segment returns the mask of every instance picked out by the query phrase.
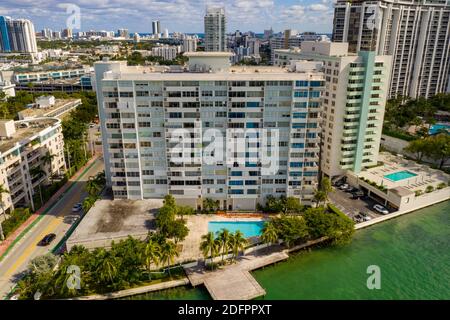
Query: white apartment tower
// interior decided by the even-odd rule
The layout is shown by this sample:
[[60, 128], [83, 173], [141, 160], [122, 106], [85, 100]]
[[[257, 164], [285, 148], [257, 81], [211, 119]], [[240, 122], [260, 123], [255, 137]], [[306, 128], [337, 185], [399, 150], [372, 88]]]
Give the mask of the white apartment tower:
[[205, 51], [210, 52], [219, 52], [226, 51], [226, 24], [225, 9], [221, 7], [207, 7], [207, 11], [204, 20], [205, 31], [204, 32], [204, 37]]
[[393, 62], [389, 93], [390, 98], [399, 95], [413, 97], [429, 97], [447, 90], [450, 86], [449, 82], [450, 66], [450, 0], [386, 0], [374, 1], [358, 0], [352, 1], [338, 0], [335, 6], [333, 37], [333, 41], [348, 42], [350, 52], [367, 51], [375, 51], [379, 55], [392, 55]]
[[303, 203], [310, 203], [317, 185], [319, 171], [320, 133], [320, 117], [324, 75], [319, 70], [323, 64], [315, 62], [299, 62], [289, 68], [261, 67], [230, 67], [230, 52], [193, 52], [185, 54], [189, 57], [189, 67], [183, 70], [166, 66], [140, 67], [127, 66], [123, 61], [107, 61], [95, 63], [96, 88], [101, 124], [107, 182], [112, 188], [115, 199], [132, 199], [160, 198], [172, 193], [178, 202], [195, 207], [200, 207], [203, 198], [219, 199], [221, 208], [232, 210], [254, 210], [257, 203], [263, 203], [268, 195], [282, 195], [299, 197]]
[[376, 55], [374, 51], [361, 51], [357, 54], [348, 53], [348, 43], [341, 43], [304, 41], [301, 45], [299, 59], [310, 59], [324, 62], [325, 84], [323, 107], [321, 166], [322, 172], [329, 177], [334, 177], [342, 175], [348, 170], [358, 173], [363, 169], [377, 164], [389, 79], [391, 68], [391, 56]]

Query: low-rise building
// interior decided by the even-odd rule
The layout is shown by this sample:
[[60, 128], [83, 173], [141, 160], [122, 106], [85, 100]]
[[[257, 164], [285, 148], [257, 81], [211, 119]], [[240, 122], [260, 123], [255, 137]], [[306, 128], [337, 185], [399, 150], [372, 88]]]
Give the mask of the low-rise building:
[[177, 55], [181, 52], [181, 46], [176, 46], [162, 45], [164, 46], [160, 46], [152, 48], [152, 55], [161, 57], [165, 60], [171, 60], [175, 59]]
[[[10, 193], [4, 193], [0, 199], [3, 204], [3, 208], [6, 212], [11, 210], [18, 204], [34, 206], [32, 198], [37, 191], [38, 185], [47, 181], [51, 176], [65, 173], [64, 144], [62, 132], [61, 121], [56, 118], [37, 118], [32, 120], [19, 121], [7, 120], [0, 120], [0, 184]], [[40, 168], [43, 173], [33, 177], [31, 173], [35, 168]], [[49, 154], [54, 157], [45, 157]]]
[[19, 120], [30, 120], [35, 118], [48, 117], [55, 117], [60, 118], [80, 105], [81, 105], [81, 99], [55, 99], [54, 96], [41, 96], [36, 99], [36, 103], [29, 106], [30, 107], [18, 113]]
[[16, 84], [21, 84], [33, 82], [39, 82], [51, 80], [60, 80], [78, 78], [90, 72], [90, 67], [82, 67], [84, 68], [71, 69], [55, 70], [51, 70], [32, 72], [19, 72], [14, 74], [14, 80]]

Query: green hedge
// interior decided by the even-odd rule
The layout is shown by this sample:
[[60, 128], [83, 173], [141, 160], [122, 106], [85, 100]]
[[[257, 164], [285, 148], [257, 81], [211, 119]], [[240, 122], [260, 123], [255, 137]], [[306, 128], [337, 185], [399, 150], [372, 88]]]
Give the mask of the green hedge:
[[10, 214], [9, 218], [2, 222], [2, 226], [5, 237], [6, 237], [13, 232], [21, 225], [31, 216], [31, 211], [27, 208], [17, 208]]
[[405, 133], [401, 131], [388, 129], [383, 127], [382, 134], [392, 137], [407, 141], [412, 141], [417, 139], [417, 138], [409, 134]]

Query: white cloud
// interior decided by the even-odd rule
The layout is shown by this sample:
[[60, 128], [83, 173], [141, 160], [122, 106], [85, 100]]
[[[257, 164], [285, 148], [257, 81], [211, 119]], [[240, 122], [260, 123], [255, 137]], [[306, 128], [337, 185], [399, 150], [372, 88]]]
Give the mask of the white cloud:
[[329, 7], [323, 4], [319, 4], [320, 3], [316, 4], [313, 4], [308, 6], [308, 9], [312, 11], [328, 11], [329, 9]]

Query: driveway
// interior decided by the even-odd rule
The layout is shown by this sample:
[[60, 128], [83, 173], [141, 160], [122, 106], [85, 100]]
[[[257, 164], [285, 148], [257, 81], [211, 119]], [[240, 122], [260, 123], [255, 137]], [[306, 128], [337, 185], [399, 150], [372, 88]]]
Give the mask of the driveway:
[[375, 218], [383, 215], [378, 214], [373, 208], [373, 204], [374, 205], [378, 203], [371, 198], [365, 197], [362, 199], [352, 199], [352, 194], [347, 192], [342, 191], [336, 188], [328, 195], [330, 201], [337, 207], [347, 215], [351, 218], [360, 212], [366, 212], [370, 217]]

